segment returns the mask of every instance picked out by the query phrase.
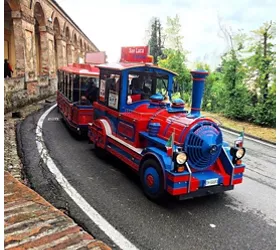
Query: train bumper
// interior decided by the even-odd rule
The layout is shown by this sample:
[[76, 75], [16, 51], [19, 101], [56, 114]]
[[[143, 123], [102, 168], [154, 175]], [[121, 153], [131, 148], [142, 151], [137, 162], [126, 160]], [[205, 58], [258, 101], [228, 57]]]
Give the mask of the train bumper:
[[180, 200], [184, 200], [197, 197], [205, 196], [213, 194], [221, 193], [225, 191], [232, 190], [234, 189], [234, 185], [230, 185], [228, 186], [218, 186], [206, 187], [198, 189], [197, 191], [191, 192], [190, 193], [177, 196], [178, 199]]

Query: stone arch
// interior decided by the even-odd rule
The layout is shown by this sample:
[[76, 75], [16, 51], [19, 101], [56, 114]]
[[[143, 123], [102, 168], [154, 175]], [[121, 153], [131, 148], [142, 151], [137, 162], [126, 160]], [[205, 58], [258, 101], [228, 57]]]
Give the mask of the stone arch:
[[40, 26], [45, 26], [46, 24], [45, 14], [43, 9], [40, 3], [38, 2], [36, 2], [34, 6], [34, 18], [35, 18], [39, 25]]
[[37, 74], [39, 74], [43, 72], [42, 65], [43, 50], [42, 49], [42, 41], [41, 28], [39, 27], [45, 27], [46, 25], [45, 14], [41, 5], [38, 1], [34, 5], [34, 10], [33, 8], [34, 14], [35, 24], [34, 28], [35, 32], [35, 39], [36, 59], [36, 66]]
[[84, 51], [87, 52], [87, 44], [85, 40], [84, 45]]
[[65, 34], [66, 42], [69, 43], [70, 43], [71, 37], [70, 38], [70, 33], [69, 26], [66, 26], [65, 30]]
[[73, 30], [73, 43], [76, 47], [78, 44], [78, 42], [77, 35]]
[[68, 24], [67, 26], [65, 21], [65, 29], [64, 33], [65, 31], [66, 47], [66, 60], [67, 65], [71, 63], [72, 63], [72, 48], [71, 41], [70, 30]]
[[78, 62], [79, 60], [79, 49], [78, 44], [77, 33], [76, 35], [75, 31], [73, 31], [73, 41], [74, 49], [73, 54], [74, 58], [73, 60], [74, 62]]
[[5, 0], [4, 3], [4, 8], [6, 3], [7, 4], [8, 4], [10, 9], [13, 11], [20, 11], [21, 9], [20, 4], [20, 0]]
[[80, 40], [80, 44], [79, 45], [81, 50], [83, 50], [83, 42], [81, 37]]
[[54, 36], [56, 36], [56, 37], [61, 35], [61, 32], [60, 25], [59, 21], [57, 17], [55, 17], [53, 23]]
[[64, 22], [62, 30], [62, 32], [65, 36], [66, 35], [66, 31], [67, 23], [65, 20]]
[[79, 58], [83, 58], [84, 60], [84, 49], [82, 37], [80, 37], [79, 42], [80, 51], [79, 52]]
[[54, 48], [55, 60], [55, 64], [56, 68], [60, 66], [58, 62], [59, 61], [58, 54], [59, 49], [58, 40], [59, 39], [61, 38], [61, 32], [60, 25], [59, 21], [57, 17], [55, 17], [53, 21], [54, 40]]
[[[52, 11], [51, 17], [53, 21], [55, 18], [55, 13], [56, 15], [55, 11]], [[56, 18], [57, 18], [57, 17], [56, 16]]]

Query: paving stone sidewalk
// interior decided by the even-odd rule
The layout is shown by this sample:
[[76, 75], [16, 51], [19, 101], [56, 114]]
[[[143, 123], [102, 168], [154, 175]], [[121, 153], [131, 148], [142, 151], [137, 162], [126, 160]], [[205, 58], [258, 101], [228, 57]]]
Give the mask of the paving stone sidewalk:
[[4, 215], [5, 249], [15, 250], [16, 249], [84, 249], [109, 250], [110, 248], [103, 243], [95, 239], [81, 228], [70, 218], [64, 214], [59, 210], [55, 208], [35, 192], [17, 180], [9, 173], [5, 170], [4, 175]]
[[22, 114], [22, 118], [18, 119], [13, 119], [11, 113], [5, 115], [4, 129], [5, 145], [5, 158], [4, 163], [5, 167], [4, 174], [4, 241], [5, 249], [17, 250], [22, 249], [84, 249], [107, 250], [111, 249], [104, 243], [95, 239], [80, 227], [70, 218], [49, 203], [37, 193], [25, 185], [28, 181], [23, 179], [22, 168], [21, 162], [17, 154], [16, 132], [16, 124], [19, 120], [24, 118], [33, 112], [42, 108], [45, 101], [26, 107], [21, 110]]

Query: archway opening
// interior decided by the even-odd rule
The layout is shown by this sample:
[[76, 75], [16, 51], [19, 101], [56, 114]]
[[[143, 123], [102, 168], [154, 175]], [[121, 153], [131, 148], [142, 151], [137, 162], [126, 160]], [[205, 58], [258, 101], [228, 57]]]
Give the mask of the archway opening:
[[60, 26], [57, 18], [55, 18], [54, 21], [54, 27], [53, 25], [54, 33], [54, 45], [55, 61], [55, 67], [56, 69], [61, 66], [63, 65], [59, 65], [59, 57], [58, 52], [59, 48], [58, 47], [58, 43], [57, 41], [60, 35]]
[[79, 58], [78, 47], [77, 35], [75, 33], [74, 36], [74, 53], [75, 57], [74, 60], [77, 64], [79, 62], [78, 59]]
[[80, 47], [79, 60], [78, 58], [79, 62], [81, 61], [84, 61], [84, 49], [82, 39], [80, 39]]
[[15, 48], [14, 29], [13, 24], [12, 13], [11, 15], [12, 10], [8, 2], [5, 0], [4, 3], [4, 59], [7, 59], [9, 62], [11, 66], [14, 73], [12, 74], [15, 75], [16, 75], [15, 68], [16, 59], [15, 54]]
[[40, 26], [45, 26], [45, 17], [41, 6], [40, 3], [36, 2], [34, 9], [35, 27], [35, 41], [36, 59], [36, 65], [37, 73], [39, 76], [42, 72], [42, 47], [41, 49], [42, 41], [40, 31]]
[[66, 27], [66, 34], [65, 32], [66, 38], [66, 54], [67, 66], [70, 63], [72, 63], [72, 54], [71, 49], [70, 38], [70, 34], [69, 27]]

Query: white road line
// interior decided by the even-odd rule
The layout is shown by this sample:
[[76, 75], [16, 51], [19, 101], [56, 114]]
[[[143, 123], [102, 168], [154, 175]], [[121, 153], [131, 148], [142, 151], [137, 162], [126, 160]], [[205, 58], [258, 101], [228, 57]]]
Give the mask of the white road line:
[[110, 239], [117, 245], [122, 249], [137, 250], [138, 248], [129, 241], [119, 232], [107, 221], [92, 207], [90, 205], [71, 185], [58, 169], [50, 156], [46, 147], [44, 141], [42, 133], [42, 129], [44, 120], [47, 116], [57, 105], [56, 103], [42, 115], [39, 120], [37, 124], [36, 131], [36, 142], [39, 153], [44, 162], [52, 173], [53, 173], [57, 181], [65, 191], [82, 210]]
[[[253, 141], [273, 148], [276, 148], [276, 146], [272, 144], [267, 143], [257, 139], [252, 138], [245, 136], [245, 139]], [[220, 128], [222, 131], [238, 136], [239, 134], [228, 130], [226, 129]]]

